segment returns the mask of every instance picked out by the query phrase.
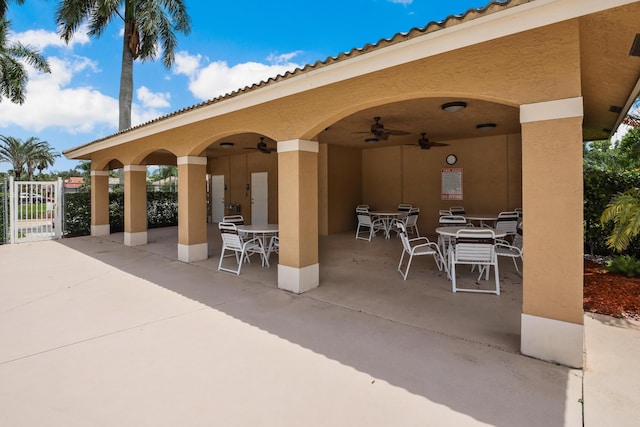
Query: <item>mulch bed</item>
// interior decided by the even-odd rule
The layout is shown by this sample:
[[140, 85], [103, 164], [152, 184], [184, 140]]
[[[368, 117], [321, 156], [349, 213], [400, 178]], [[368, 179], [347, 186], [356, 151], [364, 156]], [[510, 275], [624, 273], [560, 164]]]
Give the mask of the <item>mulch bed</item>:
[[608, 272], [603, 265], [589, 260], [584, 260], [584, 311], [603, 314], [619, 318], [626, 318], [640, 320], [640, 278], [636, 277], [630, 277], [620, 274]]

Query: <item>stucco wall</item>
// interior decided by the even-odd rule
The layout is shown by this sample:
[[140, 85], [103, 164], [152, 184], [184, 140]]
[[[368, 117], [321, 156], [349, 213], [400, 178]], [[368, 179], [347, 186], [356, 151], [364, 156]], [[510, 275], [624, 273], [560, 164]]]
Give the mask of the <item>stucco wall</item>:
[[225, 205], [236, 204], [241, 204], [241, 213], [248, 225], [251, 221], [251, 191], [247, 189], [247, 184], [251, 184], [251, 173], [260, 172], [268, 172], [269, 198], [268, 202], [269, 208], [268, 221], [276, 224], [278, 216], [278, 187], [277, 154], [273, 153], [268, 155], [260, 153], [250, 153], [245, 155], [230, 156], [217, 159], [210, 158], [208, 172], [213, 175], [224, 175], [227, 188], [225, 192]]
[[[438, 211], [454, 205], [463, 205], [468, 213], [494, 213], [522, 206], [522, 163], [520, 135], [504, 135], [455, 141], [447, 141], [451, 146], [422, 150], [415, 146], [390, 147], [378, 149], [367, 149], [362, 151], [363, 168], [363, 202], [371, 205], [373, 209], [395, 209], [400, 202], [410, 203], [422, 209], [418, 224], [422, 234], [433, 235], [438, 222]], [[450, 167], [463, 168], [463, 200], [441, 200], [441, 169]], [[452, 166], [446, 165], [445, 158], [448, 153], [457, 154], [458, 162]], [[354, 205], [347, 208], [353, 212]]]
[[355, 206], [362, 203], [362, 150], [337, 146], [329, 146], [328, 153], [328, 204], [327, 208], [328, 216], [328, 234], [350, 231], [355, 228], [355, 219], [354, 212]]

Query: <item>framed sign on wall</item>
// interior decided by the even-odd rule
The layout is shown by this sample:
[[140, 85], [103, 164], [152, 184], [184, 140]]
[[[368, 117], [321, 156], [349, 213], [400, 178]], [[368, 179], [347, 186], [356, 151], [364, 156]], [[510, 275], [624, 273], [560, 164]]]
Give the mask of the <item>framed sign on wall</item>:
[[463, 168], [443, 168], [441, 171], [441, 200], [463, 200], [463, 179], [462, 181], [463, 172]]

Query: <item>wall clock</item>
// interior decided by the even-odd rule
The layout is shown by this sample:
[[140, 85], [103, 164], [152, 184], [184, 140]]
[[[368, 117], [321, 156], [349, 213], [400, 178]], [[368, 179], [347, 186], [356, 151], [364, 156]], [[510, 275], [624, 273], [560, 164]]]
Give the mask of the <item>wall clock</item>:
[[448, 154], [446, 158], [446, 163], [449, 165], [454, 165], [457, 161], [457, 156], [454, 154]]

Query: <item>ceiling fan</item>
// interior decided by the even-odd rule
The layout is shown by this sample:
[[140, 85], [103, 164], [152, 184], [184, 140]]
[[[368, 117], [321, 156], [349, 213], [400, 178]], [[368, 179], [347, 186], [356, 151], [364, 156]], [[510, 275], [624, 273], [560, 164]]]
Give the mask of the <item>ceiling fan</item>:
[[416, 145], [421, 149], [429, 150], [431, 147], [435, 147], [448, 146], [449, 144], [430, 141], [426, 136], [426, 132], [422, 132], [421, 134], [421, 138], [419, 139], [417, 144], [410, 144], [412, 145]]
[[268, 147], [266, 142], [264, 142], [265, 137], [260, 137], [260, 141], [257, 144], [255, 148], [251, 147], [246, 148], [244, 149], [253, 150], [257, 150], [262, 153], [265, 154], [270, 154], [278, 149], [273, 147]]
[[386, 129], [380, 121], [381, 117], [378, 116], [374, 117], [374, 122], [371, 126], [369, 132], [355, 132], [358, 133], [365, 133], [371, 135], [365, 138], [365, 142], [376, 142], [380, 140], [387, 140], [389, 136], [396, 136], [407, 135], [411, 133], [409, 132], [400, 130]]

